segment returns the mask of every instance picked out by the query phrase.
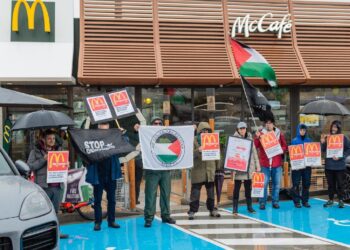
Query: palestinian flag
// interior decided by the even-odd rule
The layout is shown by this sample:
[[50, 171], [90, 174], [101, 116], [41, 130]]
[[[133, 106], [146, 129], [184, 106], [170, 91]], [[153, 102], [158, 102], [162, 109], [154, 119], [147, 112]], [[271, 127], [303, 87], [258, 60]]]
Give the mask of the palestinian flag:
[[156, 143], [154, 146], [154, 151], [156, 155], [157, 158], [162, 162], [168, 164], [175, 162], [181, 154], [181, 146], [180, 142], [177, 137], [171, 134], [164, 134], [157, 138]]
[[231, 39], [231, 46], [235, 60], [236, 64], [239, 69], [240, 74], [245, 77], [261, 77], [268, 82], [271, 87], [277, 87], [277, 84], [275, 72], [271, 66], [261, 54], [248, 46], [233, 39]]

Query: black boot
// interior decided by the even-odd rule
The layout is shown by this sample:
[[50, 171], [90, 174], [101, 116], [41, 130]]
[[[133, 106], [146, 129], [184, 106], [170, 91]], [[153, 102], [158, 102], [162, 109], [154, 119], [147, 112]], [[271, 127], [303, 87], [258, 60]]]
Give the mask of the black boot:
[[233, 214], [236, 215], [238, 214], [238, 199], [234, 199], [233, 202]]
[[247, 209], [249, 213], [255, 213], [257, 212], [253, 209], [252, 204], [252, 199], [251, 198], [247, 198], [246, 201], [247, 205]]

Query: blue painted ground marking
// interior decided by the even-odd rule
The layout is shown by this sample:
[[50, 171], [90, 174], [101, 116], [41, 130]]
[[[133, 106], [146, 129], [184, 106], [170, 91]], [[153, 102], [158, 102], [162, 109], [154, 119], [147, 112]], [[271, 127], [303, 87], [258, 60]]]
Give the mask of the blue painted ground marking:
[[151, 228], [144, 228], [144, 221], [143, 217], [136, 217], [138, 218], [118, 219], [117, 223], [121, 225], [121, 229], [112, 229], [107, 227], [107, 223], [105, 220], [102, 225], [102, 230], [98, 232], [93, 232], [93, 223], [88, 223], [74, 224], [61, 226], [62, 233], [66, 233], [70, 235], [69, 239], [60, 240], [60, 249], [65, 250], [71, 249], [78, 250], [86, 249], [93, 250], [125, 250], [129, 249], [136, 250], [153, 250], [157, 249], [161, 250], [166, 249], [195, 250], [200, 249], [217, 250], [221, 248], [204, 240], [200, 239], [169, 225], [162, 223], [155, 219]]
[[[277, 210], [273, 209], [271, 203], [266, 203], [266, 210], [259, 210], [259, 205], [255, 203], [254, 208], [257, 212], [256, 214], [249, 214], [247, 211], [246, 206], [240, 206], [238, 212], [249, 217], [258, 219], [270, 223], [302, 232], [345, 244], [350, 245], [350, 205], [342, 209], [338, 208], [336, 203], [333, 207], [328, 208], [324, 208], [323, 205], [326, 201], [318, 199], [310, 199], [311, 208], [295, 208], [292, 201], [286, 201], [280, 202], [280, 209]], [[229, 211], [232, 211], [232, 208], [228, 208]]]

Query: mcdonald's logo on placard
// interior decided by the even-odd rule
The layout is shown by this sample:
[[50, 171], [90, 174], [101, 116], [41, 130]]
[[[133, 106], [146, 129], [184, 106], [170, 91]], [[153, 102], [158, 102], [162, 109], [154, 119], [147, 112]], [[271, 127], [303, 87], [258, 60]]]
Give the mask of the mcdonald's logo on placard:
[[87, 98], [87, 100], [90, 106], [92, 111], [97, 111], [105, 109], [108, 109], [108, 106], [105, 98], [103, 97], [105, 96], [96, 96], [98, 97]]
[[327, 137], [327, 143], [331, 149], [332, 146], [338, 147], [337, 148], [343, 145], [343, 134], [337, 134], [335, 135], [331, 135]]
[[262, 144], [264, 148], [270, 147], [278, 144], [277, 138], [276, 137], [273, 131], [269, 132], [265, 134], [260, 137], [261, 144]]
[[55, 9], [55, 2], [44, 2], [41, 0], [28, 1], [26, 0], [18, 0], [12, 2], [12, 10], [11, 41], [54, 42]]
[[130, 103], [128, 95], [126, 91], [125, 90], [123, 91], [111, 93], [109, 95], [113, 106], [115, 106], [120, 107], [118, 106], [126, 105]]
[[203, 150], [215, 150], [219, 149], [219, 137], [217, 133], [211, 133], [209, 134], [201, 134], [202, 138], [202, 144]]
[[320, 143], [306, 143], [304, 144], [304, 148], [305, 156], [308, 157], [313, 157], [320, 156], [321, 154]]
[[254, 172], [252, 178], [252, 183], [253, 181], [252, 187], [255, 188], [262, 188], [264, 187], [264, 183], [265, 177], [263, 173]]
[[66, 170], [68, 167], [68, 151], [62, 151], [54, 152], [50, 151], [48, 155], [48, 169], [51, 171], [57, 171]]
[[288, 147], [289, 149], [289, 153], [291, 161], [292, 160], [299, 160], [304, 158], [303, 145], [301, 144], [297, 145], [292, 145]]

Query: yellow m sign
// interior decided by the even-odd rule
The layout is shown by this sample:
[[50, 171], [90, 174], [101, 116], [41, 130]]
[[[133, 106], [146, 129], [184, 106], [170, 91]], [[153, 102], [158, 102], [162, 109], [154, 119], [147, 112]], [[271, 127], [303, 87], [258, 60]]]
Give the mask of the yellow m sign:
[[18, 32], [19, 30], [18, 26], [19, 15], [19, 11], [22, 4], [23, 4], [26, 10], [28, 21], [28, 29], [30, 30], [34, 30], [35, 22], [35, 13], [38, 3], [40, 6], [43, 14], [44, 24], [44, 29], [47, 33], [51, 32], [51, 27], [49, 14], [45, 4], [40, 0], [34, 0], [34, 1], [30, 7], [29, 3], [25, 0], [17, 0], [17, 1], [14, 7], [12, 18], [12, 31], [14, 32]]

